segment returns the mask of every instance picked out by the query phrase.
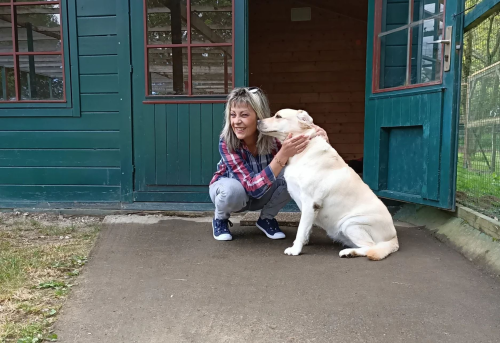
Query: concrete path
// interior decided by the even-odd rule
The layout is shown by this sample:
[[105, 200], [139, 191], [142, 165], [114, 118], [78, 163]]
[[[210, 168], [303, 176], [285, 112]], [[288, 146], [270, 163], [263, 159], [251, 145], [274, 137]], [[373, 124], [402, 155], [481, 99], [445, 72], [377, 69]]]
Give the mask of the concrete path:
[[56, 327], [61, 342], [121, 342], [162, 343], [201, 342], [214, 343], [235, 342], [239, 343], [262, 342], [433, 342], [500, 342], [500, 281], [483, 273], [460, 255], [435, 239], [427, 231], [416, 228], [398, 227], [401, 250], [382, 262], [371, 262], [364, 258], [338, 259], [339, 246], [332, 244], [321, 229], [315, 231], [303, 255], [296, 257], [285, 256], [283, 252], [293, 241], [296, 229], [285, 228], [286, 240], [271, 241], [255, 228], [236, 225], [232, 228], [233, 242], [216, 242], [211, 235], [211, 225], [206, 221], [167, 220], [154, 224], [113, 224], [104, 230], [87, 268], [68, 302]]

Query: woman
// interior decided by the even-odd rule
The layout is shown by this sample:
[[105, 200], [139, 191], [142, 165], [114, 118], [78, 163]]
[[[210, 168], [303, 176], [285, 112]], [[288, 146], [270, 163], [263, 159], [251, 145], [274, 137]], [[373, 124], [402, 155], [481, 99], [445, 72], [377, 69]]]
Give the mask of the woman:
[[[219, 142], [219, 151], [222, 158], [218, 164], [217, 171], [210, 183], [209, 191], [211, 199], [215, 205], [215, 215], [212, 222], [213, 230], [213, 237], [217, 240], [233, 240], [229, 228], [232, 224], [229, 220], [231, 213], [249, 210], [262, 210], [256, 226], [271, 239], [282, 239], [286, 237], [280, 229], [275, 217], [278, 213], [291, 199], [287, 190], [283, 170], [289, 158], [303, 151], [308, 143], [308, 138], [302, 135], [295, 137], [289, 136], [282, 144], [273, 137], [261, 135], [257, 129], [257, 121], [270, 117], [270, 111], [267, 99], [263, 92], [257, 87], [250, 88], [236, 88], [228, 96], [225, 113], [225, 123]], [[318, 134], [328, 139], [326, 133], [323, 129], [316, 127]]]

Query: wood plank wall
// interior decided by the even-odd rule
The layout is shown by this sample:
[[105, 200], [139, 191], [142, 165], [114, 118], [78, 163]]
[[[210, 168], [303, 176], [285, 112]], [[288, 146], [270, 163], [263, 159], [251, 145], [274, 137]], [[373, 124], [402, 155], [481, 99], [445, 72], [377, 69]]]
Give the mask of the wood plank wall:
[[286, 107], [304, 109], [310, 113], [315, 123], [323, 127], [328, 133], [333, 147], [347, 160], [361, 158], [363, 153], [364, 105], [366, 42], [366, 22], [337, 14], [332, 10], [311, 7], [311, 21], [291, 22], [291, 7], [306, 7], [305, 1], [293, 1], [249, 0], [249, 55], [250, 85], [261, 87], [269, 97], [272, 112]]
[[[79, 77], [80, 85], [81, 117], [50, 117], [50, 109], [45, 117], [0, 117], [0, 204], [30, 201], [39, 202], [118, 202], [120, 198], [120, 115], [119, 111], [117, 55], [118, 51], [116, 26], [117, 0], [76, 0], [77, 17], [68, 18], [69, 21], [77, 21], [78, 35], [78, 51], [80, 74], [72, 77]], [[65, 49], [65, 53], [76, 53]]]

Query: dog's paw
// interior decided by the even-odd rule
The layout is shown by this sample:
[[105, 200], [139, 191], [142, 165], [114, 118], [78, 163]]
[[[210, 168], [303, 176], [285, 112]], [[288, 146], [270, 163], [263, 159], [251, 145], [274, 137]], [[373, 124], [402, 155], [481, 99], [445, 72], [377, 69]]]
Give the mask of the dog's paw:
[[283, 252], [287, 255], [291, 256], [295, 256], [299, 255], [301, 251], [293, 246], [288, 248]]
[[355, 257], [357, 256], [354, 251], [354, 249], [344, 249], [339, 252], [339, 257], [344, 258], [348, 258]]

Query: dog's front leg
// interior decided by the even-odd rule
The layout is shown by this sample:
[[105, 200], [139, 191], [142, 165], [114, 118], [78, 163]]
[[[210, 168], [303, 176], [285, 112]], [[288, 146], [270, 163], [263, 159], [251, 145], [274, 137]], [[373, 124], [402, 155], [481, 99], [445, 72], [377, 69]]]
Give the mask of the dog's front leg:
[[317, 211], [315, 211], [313, 204], [307, 204], [303, 203], [301, 217], [297, 233], [296, 238], [292, 247], [285, 249], [284, 253], [288, 255], [293, 255], [295, 256], [300, 254], [304, 245], [308, 240]]

